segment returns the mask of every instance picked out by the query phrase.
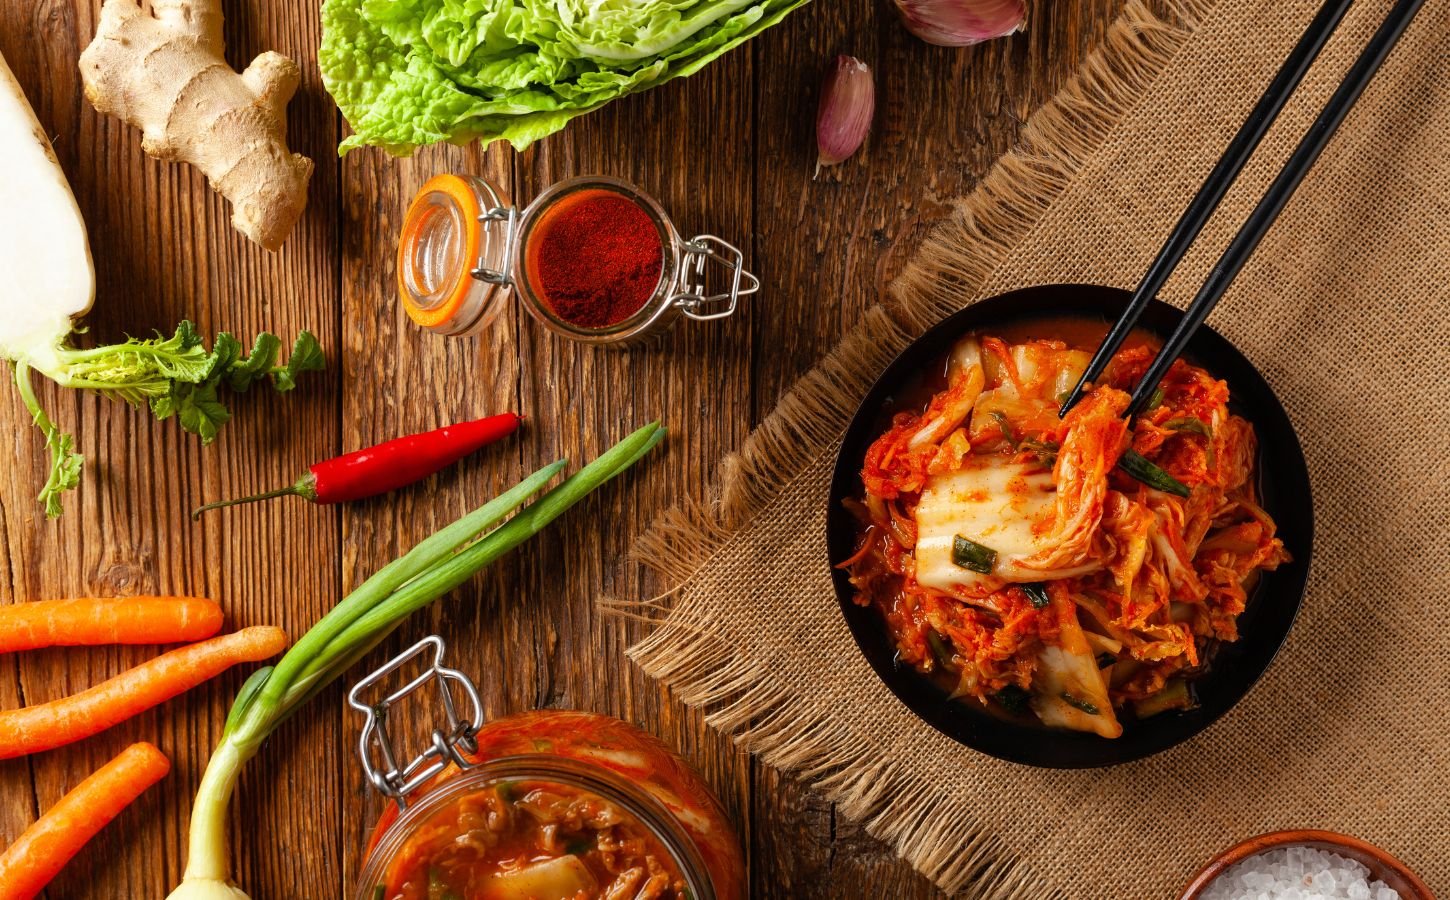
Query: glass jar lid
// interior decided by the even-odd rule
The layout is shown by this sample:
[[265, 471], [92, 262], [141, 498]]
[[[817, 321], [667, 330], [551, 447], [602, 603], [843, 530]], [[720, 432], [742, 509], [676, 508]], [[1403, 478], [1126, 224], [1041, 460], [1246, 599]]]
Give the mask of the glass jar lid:
[[495, 319], [512, 292], [508, 280], [480, 277], [480, 269], [506, 267], [511, 249], [508, 245], [513, 210], [505, 194], [483, 178], [445, 174], [430, 179], [418, 192], [406, 213], [398, 252], [397, 275], [403, 306], [411, 319], [424, 328], [449, 334], [474, 333]]

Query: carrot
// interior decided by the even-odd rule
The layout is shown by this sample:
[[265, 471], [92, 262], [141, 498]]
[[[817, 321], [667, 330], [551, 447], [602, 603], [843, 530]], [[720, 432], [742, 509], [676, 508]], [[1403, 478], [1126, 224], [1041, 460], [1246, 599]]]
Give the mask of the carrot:
[[21, 651], [53, 646], [172, 643], [196, 641], [210, 637], [220, 629], [223, 617], [220, 607], [212, 600], [183, 597], [138, 596], [120, 599], [89, 598], [42, 601], [0, 606], [0, 653]]
[[46, 750], [89, 737], [200, 684], [235, 664], [263, 660], [280, 652], [287, 644], [286, 634], [279, 628], [261, 625], [173, 650], [89, 689], [66, 698], [13, 711], [0, 712], [0, 760]]
[[28, 900], [40, 892], [86, 843], [138, 796], [168, 773], [171, 763], [162, 752], [149, 743], [141, 742], [132, 745], [104, 766], [86, 778], [49, 809], [0, 855], [0, 900]]

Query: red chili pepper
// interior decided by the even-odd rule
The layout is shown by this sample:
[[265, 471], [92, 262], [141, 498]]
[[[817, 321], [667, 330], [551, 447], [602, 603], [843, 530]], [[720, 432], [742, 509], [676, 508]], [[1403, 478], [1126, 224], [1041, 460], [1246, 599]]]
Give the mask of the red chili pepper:
[[516, 431], [523, 419], [515, 413], [506, 413], [398, 438], [314, 464], [308, 473], [291, 486], [238, 499], [213, 502], [199, 508], [192, 513], [194, 520], [208, 510], [287, 495], [296, 495], [318, 504], [346, 502], [386, 493], [421, 480], [485, 446]]

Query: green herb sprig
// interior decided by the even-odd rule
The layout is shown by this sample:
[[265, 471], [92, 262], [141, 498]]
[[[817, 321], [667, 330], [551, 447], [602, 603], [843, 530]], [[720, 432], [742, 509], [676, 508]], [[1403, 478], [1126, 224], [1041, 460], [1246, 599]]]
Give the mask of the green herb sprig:
[[15, 364], [15, 382], [22, 400], [45, 437], [51, 460], [49, 475], [37, 499], [50, 519], [63, 514], [62, 493], [79, 486], [84, 459], [74, 451], [74, 437], [60, 430], [40, 406], [29, 377], [34, 370], [64, 387], [106, 394], [134, 405], [146, 405], [160, 421], [176, 417], [184, 430], [200, 436], [204, 444], [212, 442], [231, 415], [217, 393], [223, 384], [235, 392], [244, 392], [259, 380], [268, 379], [278, 392], [292, 391], [302, 373], [324, 369], [326, 360], [315, 337], [305, 330], [299, 333], [286, 364], [276, 362], [282, 341], [266, 331], [258, 336], [250, 353], [243, 356], [241, 342], [229, 333], [219, 333], [210, 351], [189, 321], [182, 321], [172, 336], [128, 340], [122, 343], [86, 349], [63, 346], [51, 353]]

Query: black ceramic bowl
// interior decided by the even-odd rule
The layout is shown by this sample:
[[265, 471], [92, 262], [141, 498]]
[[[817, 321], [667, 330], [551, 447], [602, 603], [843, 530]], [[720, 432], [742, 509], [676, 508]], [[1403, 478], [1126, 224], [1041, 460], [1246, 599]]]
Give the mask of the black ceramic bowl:
[[[1232, 344], [1206, 326], [1199, 329], [1184, 356], [1230, 384], [1232, 410], [1254, 424], [1258, 440], [1261, 500], [1293, 560], [1260, 577], [1239, 620], [1240, 641], [1217, 646], [1204, 675], [1193, 683], [1199, 705], [1190, 710], [1163, 713], [1141, 721], [1125, 720], [1122, 737], [1111, 739], [1001, 718], [957, 700], [907, 665], [897, 663], [895, 649], [877, 609], [856, 605], [847, 573], [834, 567], [853, 553], [857, 526], [841, 502], [863, 492], [859, 474], [865, 452], [887, 423], [882, 413], [896, 393], [921, 375], [921, 368], [945, 356], [954, 342], [968, 332], [1050, 317], [1067, 316], [1113, 322], [1131, 296], [1125, 290], [1089, 285], [1051, 285], [1024, 289], [981, 301], [937, 323], [890, 364], [867, 395], [848, 428], [834, 471], [827, 517], [828, 554], [840, 608], [862, 653], [888, 688], [921, 719], [963, 745], [1006, 761], [1053, 768], [1088, 768], [1135, 761], [1184, 742], [1212, 724], [1244, 696], [1269, 666], [1292, 626], [1304, 595], [1312, 545], [1312, 504], [1306, 463], [1289, 419], [1264, 378]], [[1178, 310], [1155, 300], [1142, 318], [1140, 327], [1166, 338], [1182, 315]]]

